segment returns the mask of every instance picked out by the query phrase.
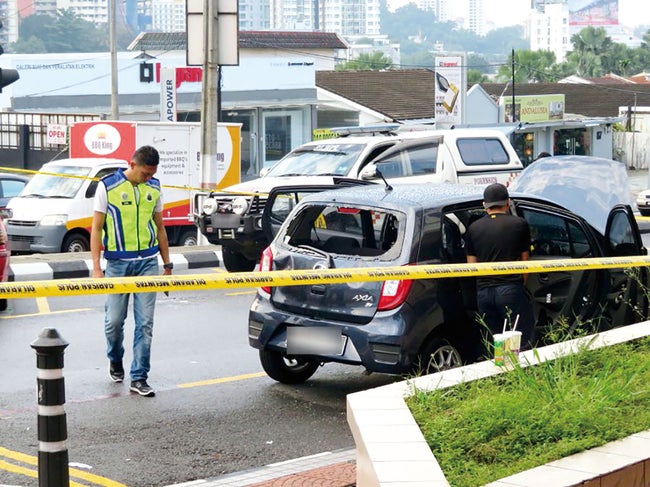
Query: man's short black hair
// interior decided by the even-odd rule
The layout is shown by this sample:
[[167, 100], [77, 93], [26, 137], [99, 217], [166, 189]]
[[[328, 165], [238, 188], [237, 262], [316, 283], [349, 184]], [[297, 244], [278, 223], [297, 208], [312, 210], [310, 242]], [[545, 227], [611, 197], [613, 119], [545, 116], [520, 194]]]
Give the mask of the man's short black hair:
[[153, 146], [146, 145], [137, 149], [134, 153], [132, 157], [132, 161], [137, 165], [158, 166], [159, 162], [159, 153]]

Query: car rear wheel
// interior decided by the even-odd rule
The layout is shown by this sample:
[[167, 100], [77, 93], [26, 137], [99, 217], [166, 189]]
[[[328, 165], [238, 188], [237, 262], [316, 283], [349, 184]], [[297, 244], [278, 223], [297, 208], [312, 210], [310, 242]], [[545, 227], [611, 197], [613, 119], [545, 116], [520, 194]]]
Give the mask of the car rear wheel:
[[80, 233], [73, 233], [65, 237], [62, 247], [62, 252], [86, 252], [90, 250], [89, 238], [87, 236]]
[[222, 247], [222, 256], [224, 265], [229, 272], [249, 272], [254, 270], [256, 265], [256, 261], [247, 259], [244, 255], [234, 250], [227, 247]]
[[462, 356], [455, 346], [445, 339], [437, 338], [433, 338], [424, 348], [419, 357], [419, 362], [416, 366], [416, 372], [423, 374], [430, 374], [458, 367], [463, 365]]
[[6, 299], [0, 299], [0, 311], [6, 311], [8, 306], [8, 300]]
[[308, 380], [316, 371], [320, 365], [319, 361], [313, 359], [299, 358], [289, 358], [281, 352], [270, 350], [260, 350], [259, 353], [261, 365], [268, 376], [277, 381], [286, 384], [301, 384]]
[[650, 216], [650, 210], [640, 209], [640, 214], [643, 216]]

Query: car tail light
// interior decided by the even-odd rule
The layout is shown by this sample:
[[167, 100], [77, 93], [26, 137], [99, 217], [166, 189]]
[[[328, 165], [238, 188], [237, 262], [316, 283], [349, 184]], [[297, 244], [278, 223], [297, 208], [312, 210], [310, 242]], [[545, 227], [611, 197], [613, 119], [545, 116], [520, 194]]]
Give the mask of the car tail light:
[[[272, 270], [273, 262], [273, 255], [270, 247], [266, 247], [262, 253], [260, 261], [258, 270], [261, 272], [270, 271]], [[261, 289], [269, 294], [271, 290], [271, 286], [261, 286]]]
[[385, 311], [394, 309], [404, 302], [410, 290], [413, 280], [387, 280], [382, 285], [378, 306], [378, 311]]

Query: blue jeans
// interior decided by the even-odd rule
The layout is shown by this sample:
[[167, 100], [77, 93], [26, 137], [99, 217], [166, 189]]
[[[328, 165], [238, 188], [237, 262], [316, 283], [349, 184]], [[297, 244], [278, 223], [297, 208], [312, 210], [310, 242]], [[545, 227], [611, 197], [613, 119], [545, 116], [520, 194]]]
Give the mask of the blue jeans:
[[510, 317], [507, 328], [511, 329], [515, 322], [516, 317], [518, 314], [517, 329], [522, 332], [521, 343], [522, 350], [531, 348], [534, 342], [535, 328], [535, 322], [532, 304], [523, 284], [515, 283], [505, 283], [499, 285], [479, 288], [477, 294], [477, 300], [479, 315], [482, 315], [489, 332], [483, 334], [488, 344], [492, 343], [492, 334], [501, 333], [509, 310]]
[[[135, 323], [133, 345], [133, 360], [131, 365], [130, 374], [132, 381], [146, 380], [150, 369], [150, 356], [153, 328], [156, 292], [147, 293], [133, 293], [133, 310]], [[112, 362], [121, 362], [124, 354], [123, 340], [124, 336], [124, 324], [127, 314], [129, 298], [130, 294], [108, 294], [105, 305], [105, 334], [107, 342], [107, 357]], [[119, 260], [107, 260], [105, 277], [146, 276], [158, 275], [158, 264], [157, 257], [129, 261]]]

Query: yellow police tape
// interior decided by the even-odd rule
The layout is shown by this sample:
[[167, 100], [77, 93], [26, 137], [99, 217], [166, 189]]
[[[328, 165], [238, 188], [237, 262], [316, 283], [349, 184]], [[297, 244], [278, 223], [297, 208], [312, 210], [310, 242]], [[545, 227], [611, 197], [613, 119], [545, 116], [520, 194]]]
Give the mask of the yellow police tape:
[[24, 298], [48, 296], [64, 296], [98, 294], [134, 293], [141, 292], [248, 288], [262, 286], [284, 286], [413, 279], [433, 279], [501, 274], [536, 273], [621, 268], [641, 267], [650, 265], [650, 256], [632, 256], [627, 257], [540, 260], [521, 262], [434, 265], [301, 270], [219, 274], [202, 274], [183, 276], [166, 276], [62, 279], [43, 281], [15, 282], [0, 283], [0, 298]]
[[[36, 170], [32, 170], [4, 167], [0, 167], [0, 172], [14, 172], [18, 173], [47, 175], [56, 177], [98, 181], [101, 178], [85, 176], [51, 172]], [[161, 184], [162, 189], [163, 188], [184, 190], [202, 192], [218, 192], [228, 194], [233, 194], [247, 196], [252, 196], [269, 195], [267, 193], [236, 191], [230, 191], [226, 189], [210, 189], [198, 188], [186, 185], [173, 185]]]

